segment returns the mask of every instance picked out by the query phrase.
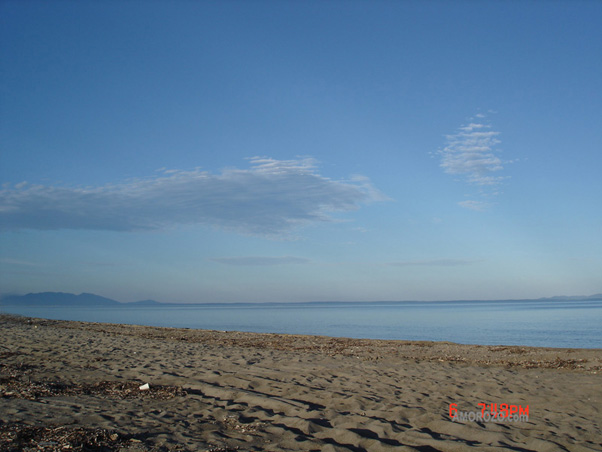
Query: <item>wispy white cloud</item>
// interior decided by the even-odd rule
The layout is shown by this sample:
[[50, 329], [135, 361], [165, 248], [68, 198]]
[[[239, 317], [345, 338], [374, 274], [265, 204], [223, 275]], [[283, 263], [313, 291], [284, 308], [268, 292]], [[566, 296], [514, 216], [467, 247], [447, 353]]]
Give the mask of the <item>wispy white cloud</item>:
[[329, 213], [354, 211], [364, 203], [387, 199], [366, 178], [356, 177], [346, 180], [332, 180], [318, 173], [314, 159], [278, 160], [260, 157], [250, 158], [250, 167], [245, 169], [229, 168], [217, 174], [197, 169], [191, 171], [165, 170], [150, 178], [96, 187], [72, 187], [18, 184], [13, 187], [7, 186], [0, 190], [0, 228], [4, 230], [31, 229], [45, 230], [60, 229], [86, 229], [124, 231], [161, 229], [177, 225], [195, 224], [211, 226], [240, 233], [264, 236], [279, 236], [297, 227], [313, 223], [334, 221]]
[[306, 264], [310, 262], [309, 259], [291, 256], [274, 257], [252, 256], [245, 257], [232, 257], [212, 258], [209, 260], [227, 265], [240, 266], [273, 266], [291, 264]]
[[[447, 142], [445, 147], [437, 152], [441, 158], [440, 165], [446, 173], [463, 176], [467, 182], [480, 186], [491, 186], [499, 184], [505, 177], [496, 175], [504, 169], [504, 163], [498, 156], [496, 146], [501, 143], [499, 138], [500, 132], [491, 130], [491, 126], [482, 122], [472, 122], [459, 128], [457, 133], [446, 136]], [[481, 114], [478, 119], [484, 119]]]
[[119, 265], [118, 264], [111, 262], [83, 262], [80, 264], [92, 267], [107, 268], [112, 267], [116, 267]]
[[[499, 138], [500, 132], [493, 130], [491, 126], [485, 122], [486, 115], [479, 113], [466, 125], [459, 127], [458, 131], [454, 134], [446, 136], [446, 143], [445, 147], [436, 152], [440, 157], [440, 165], [446, 173], [460, 176], [465, 182], [478, 187], [481, 195], [494, 196], [498, 194], [497, 187], [508, 177], [501, 174], [505, 164], [511, 162], [505, 162], [498, 156], [499, 152], [497, 146], [502, 142]], [[474, 210], [486, 210], [491, 204], [479, 201], [464, 201], [457, 204], [463, 207]]]
[[469, 183], [481, 186], [488, 185], [496, 185], [502, 181], [504, 177], [493, 175], [504, 169], [502, 160], [495, 154], [494, 147], [501, 142], [498, 138], [499, 132], [485, 130], [491, 126], [472, 123], [461, 128], [457, 134], [447, 136], [447, 145], [440, 151], [441, 159], [440, 165], [446, 173], [463, 175]]
[[385, 265], [400, 267], [425, 266], [444, 267], [450, 267], [470, 265], [481, 261], [477, 260], [461, 259], [436, 259], [434, 260], [418, 260], [410, 261], [390, 262]]
[[491, 206], [491, 204], [486, 202], [479, 201], [473, 200], [468, 200], [459, 202], [458, 203], [461, 207], [476, 211], [484, 211], [488, 210]]
[[12, 265], [34, 267], [41, 266], [41, 264], [33, 262], [21, 260], [20, 259], [4, 258], [0, 258], [0, 264]]

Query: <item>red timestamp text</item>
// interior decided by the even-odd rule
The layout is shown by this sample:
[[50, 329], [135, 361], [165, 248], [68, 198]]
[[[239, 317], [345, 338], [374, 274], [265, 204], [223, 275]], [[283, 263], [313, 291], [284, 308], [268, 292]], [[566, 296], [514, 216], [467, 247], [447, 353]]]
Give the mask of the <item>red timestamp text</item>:
[[[529, 416], [529, 405], [525, 406], [505, 403], [488, 403], [482, 402], [477, 404], [481, 409], [481, 416], [483, 416], [487, 413], [495, 417], [501, 418], [510, 417], [515, 415], [522, 416]], [[453, 418], [458, 414], [458, 403], [449, 403], [449, 416]]]

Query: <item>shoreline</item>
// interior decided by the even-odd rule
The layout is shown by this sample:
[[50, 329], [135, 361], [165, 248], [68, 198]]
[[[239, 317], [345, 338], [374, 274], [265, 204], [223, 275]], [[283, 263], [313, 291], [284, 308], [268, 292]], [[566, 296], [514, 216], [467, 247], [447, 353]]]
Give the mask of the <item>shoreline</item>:
[[[529, 308], [525, 317], [514, 307], [509, 310], [497, 304], [492, 308], [481, 307], [475, 310], [465, 306], [458, 310], [453, 307], [455, 302], [445, 302], [446, 309], [440, 312], [437, 307], [434, 322], [429, 321], [429, 309], [422, 307], [409, 309], [406, 313], [403, 309], [387, 309], [373, 311], [366, 306], [348, 311], [328, 308], [317, 313], [300, 308], [272, 308], [235, 312], [223, 305], [218, 308], [185, 310], [150, 307], [145, 307], [122, 310], [102, 307], [75, 307], [71, 309], [55, 306], [43, 308], [0, 308], [0, 313], [12, 314], [61, 320], [130, 324], [136, 324], [149, 326], [302, 335], [309, 335], [378, 340], [445, 341], [468, 345], [489, 345], [578, 349], [602, 349], [602, 338], [598, 326], [602, 305], [596, 301], [568, 315], [563, 314], [567, 306], [559, 310], [547, 305], [542, 316], [540, 311]], [[252, 303], [239, 306], [257, 306]], [[488, 302], [478, 302], [479, 306]]]
[[[602, 350], [470, 345], [439, 342], [381, 340], [201, 330], [39, 319], [2, 314], [0, 320], [4, 342], [0, 350], [2, 366], [0, 372], [0, 449], [6, 450], [29, 435], [38, 443], [18, 446], [62, 451], [57, 431], [67, 438], [93, 438], [109, 450], [138, 451], [157, 450], [325, 451], [432, 450], [516, 450], [602, 450], [599, 441], [602, 430], [598, 407], [602, 400]], [[528, 422], [502, 424], [452, 421], [449, 416], [449, 404], [456, 403], [461, 411], [477, 411], [479, 403], [504, 403], [530, 407]], [[139, 391], [139, 386], [149, 382], [151, 390]]]
[[208, 330], [204, 329], [151, 326], [146, 325], [60, 320], [30, 317], [13, 314], [0, 314], [0, 322], [6, 317], [17, 323], [48, 326], [67, 329], [82, 329], [113, 334], [140, 337], [151, 339], [182, 341], [196, 343], [229, 345], [250, 348], [272, 348], [284, 351], [325, 353], [331, 356], [337, 355], [361, 357], [376, 360], [393, 355], [397, 358], [433, 361], [464, 362], [468, 364], [531, 368], [548, 368], [578, 370], [595, 373], [602, 371], [602, 348], [576, 348], [497, 345], [463, 344], [447, 341], [438, 341], [374, 339], [353, 338], [317, 335]]

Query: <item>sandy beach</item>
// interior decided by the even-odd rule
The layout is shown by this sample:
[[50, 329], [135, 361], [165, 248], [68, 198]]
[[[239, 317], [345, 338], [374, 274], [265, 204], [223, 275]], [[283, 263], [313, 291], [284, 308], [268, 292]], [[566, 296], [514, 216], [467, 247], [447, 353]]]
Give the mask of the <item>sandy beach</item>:
[[[213, 451], [460, 451], [470, 449], [484, 451], [602, 451], [602, 350], [460, 345], [451, 343], [391, 341], [212, 331], [59, 321], [0, 315], [2, 338], [0, 349], [0, 450]], [[528, 420], [507, 421], [451, 420], [450, 403], [461, 412], [481, 412], [480, 403], [528, 407]], [[149, 390], [139, 389], [148, 382]]]

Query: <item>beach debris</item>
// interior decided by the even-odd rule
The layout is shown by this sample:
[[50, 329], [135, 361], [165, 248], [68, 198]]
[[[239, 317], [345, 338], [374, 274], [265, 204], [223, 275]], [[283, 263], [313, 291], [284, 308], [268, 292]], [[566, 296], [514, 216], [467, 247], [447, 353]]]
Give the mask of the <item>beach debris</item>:
[[145, 438], [141, 435], [120, 435], [112, 431], [102, 428], [91, 428], [76, 426], [62, 426], [56, 425], [34, 426], [26, 425], [18, 422], [0, 423], [0, 450], [13, 451], [31, 450], [51, 452], [60, 451], [96, 451], [115, 452], [125, 450], [130, 442], [136, 442], [145, 446], [136, 450], [146, 451], [155, 450], [136, 437]]
[[228, 415], [220, 421], [210, 421], [210, 423], [215, 424], [219, 423], [226, 428], [238, 431], [242, 433], [252, 434], [256, 434], [266, 426], [266, 424], [257, 420], [253, 419], [254, 420], [248, 419], [240, 418], [236, 415]]
[[15, 367], [8, 370], [5, 366], [0, 375], [0, 398], [17, 398], [40, 401], [40, 398], [59, 396], [98, 395], [121, 399], [141, 398], [141, 397], [159, 400], [164, 400], [187, 395], [188, 391], [178, 386], [169, 386], [155, 385], [151, 388], [149, 383], [141, 386], [134, 382], [102, 381], [91, 384], [71, 384], [59, 381], [35, 381], [19, 372]]

